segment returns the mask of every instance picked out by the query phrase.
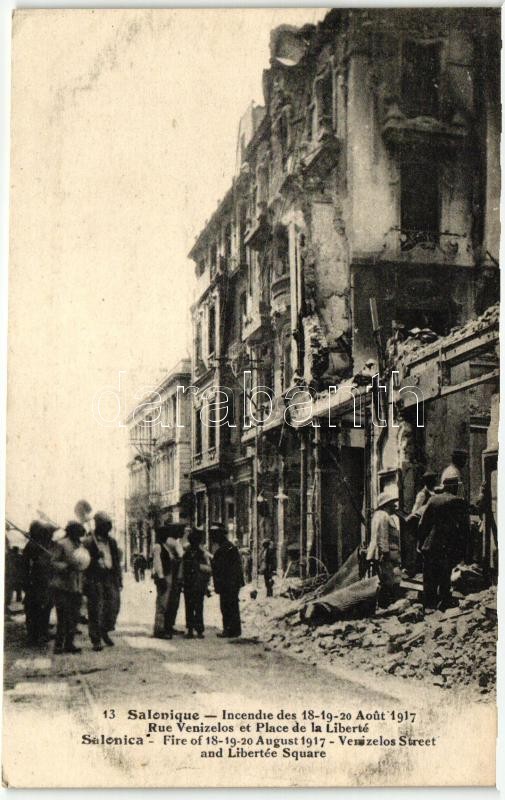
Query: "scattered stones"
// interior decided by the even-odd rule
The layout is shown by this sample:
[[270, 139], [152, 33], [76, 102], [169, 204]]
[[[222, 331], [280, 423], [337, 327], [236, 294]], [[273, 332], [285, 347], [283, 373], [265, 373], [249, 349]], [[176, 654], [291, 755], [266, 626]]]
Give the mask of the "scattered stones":
[[259, 599], [246, 602], [243, 609], [244, 626], [248, 636], [257, 635], [265, 644], [264, 651], [284, 649], [305, 664], [338, 663], [350, 669], [360, 669], [378, 673], [386, 673], [405, 680], [428, 683], [446, 690], [468, 687], [483, 697], [494, 692], [497, 626], [496, 619], [496, 588], [492, 588], [460, 598], [458, 605], [451, 609], [424, 614], [415, 592], [413, 597], [405, 597], [370, 619], [342, 620], [317, 627], [302, 621], [296, 616], [295, 602], [277, 596], [266, 608]]

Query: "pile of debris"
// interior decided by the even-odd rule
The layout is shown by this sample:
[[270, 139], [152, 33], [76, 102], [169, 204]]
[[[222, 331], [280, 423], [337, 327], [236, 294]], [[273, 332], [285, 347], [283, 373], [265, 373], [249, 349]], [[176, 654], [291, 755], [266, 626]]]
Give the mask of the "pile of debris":
[[249, 600], [244, 603], [243, 616], [247, 633], [265, 643], [265, 650], [288, 649], [293, 656], [314, 663], [321, 663], [322, 658], [334, 662], [340, 659], [347, 668], [368, 670], [426, 682], [445, 689], [468, 687], [484, 695], [493, 691], [496, 679], [496, 645], [497, 633], [496, 588], [492, 587], [484, 591], [461, 598], [454, 608], [425, 615], [415, 593], [398, 601], [387, 609], [379, 611], [371, 618], [338, 621], [331, 624], [314, 627], [301, 619], [299, 604], [293, 604], [283, 598]]
[[447, 347], [453, 342], [462, 341], [467, 337], [489, 328], [498, 328], [500, 304], [496, 303], [487, 308], [485, 312], [475, 319], [471, 320], [462, 326], [452, 328], [446, 336], [440, 337], [433, 331], [427, 328], [421, 329], [417, 328], [410, 330], [405, 338], [396, 343], [395, 358], [407, 359], [412, 354], [417, 354], [423, 348], [428, 353], [432, 344], [436, 342], [436, 347], [442, 346]]

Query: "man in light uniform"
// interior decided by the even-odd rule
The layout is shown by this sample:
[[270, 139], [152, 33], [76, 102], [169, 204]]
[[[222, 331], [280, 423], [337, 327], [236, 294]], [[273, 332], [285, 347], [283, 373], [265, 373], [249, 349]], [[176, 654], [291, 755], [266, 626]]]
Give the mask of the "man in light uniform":
[[379, 496], [374, 514], [372, 518], [371, 533], [371, 539], [367, 554], [367, 560], [376, 563], [379, 577], [379, 585], [377, 593], [377, 601], [379, 606], [385, 608], [398, 598], [401, 578], [400, 533], [395, 517], [398, 499], [398, 495], [383, 491]]

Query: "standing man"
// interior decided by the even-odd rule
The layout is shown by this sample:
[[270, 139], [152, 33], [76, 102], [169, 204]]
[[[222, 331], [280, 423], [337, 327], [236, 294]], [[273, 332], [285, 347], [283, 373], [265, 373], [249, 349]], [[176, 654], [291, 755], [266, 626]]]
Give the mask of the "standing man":
[[109, 535], [112, 528], [112, 522], [109, 516], [104, 512], [98, 512], [94, 515], [95, 531], [84, 539], [84, 544], [91, 556], [91, 562], [86, 574], [85, 590], [88, 600], [88, 617], [89, 635], [95, 651], [99, 651], [103, 649], [101, 642], [113, 647], [114, 643], [109, 634], [114, 630], [120, 606], [120, 591], [122, 587], [122, 574], [118, 546], [116, 540]]
[[371, 529], [371, 539], [367, 554], [367, 560], [376, 563], [379, 577], [379, 585], [377, 593], [377, 603], [383, 609], [398, 599], [401, 576], [400, 531], [395, 519], [398, 497], [383, 491], [379, 496], [376, 508], [372, 518]]
[[167, 544], [167, 540], [169, 532], [168, 526], [164, 525], [159, 528], [156, 532], [156, 541], [153, 548], [153, 577], [157, 591], [155, 611], [155, 616], [153, 636], [156, 638], [172, 638], [172, 634], [168, 634], [165, 627], [167, 610], [168, 606], [172, 581], [172, 562], [170, 550]]
[[451, 586], [451, 570], [464, 558], [469, 536], [469, 516], [467, 502], [458, 496], [459, 480], [456, 475], [450, 475], [444, 479], [440, 494], [434, 494], [430, 499], [419, 522], [418, 546], [423, 556], [423, 590], [425, 611], [437, 609], [444, 610], [452, 605]]
[[139, 582], [140, 577], [139, 576], [139, 561], [140, 555], [136, 553], [133, 554], [132, 563], [134, 573], [134, 577], [136, 582]]
[[204, 533], [201, 529], [195, 528], [190, 532], [188, 537], [189, 545], [183, 555], [183, 579], [187, 629], [186, 638], [192, 638], [195, 631], [199, 639], [204, 639], [204, 622], [203, 613], [204, 601], [212, 571], [210, 555], [204, 546]]
[[273, 595], [274, 576], [277, 568], [275, 547], [271, 539], [264, 539], [262, 543], [262, 548], [259, 572], [263, 575], [265, 584], [267, 597], [272, 597]]
[[52, 557], [55, 547], [52, 537], [57, 527], [34, 520], [29, 527], [29, 540], [24, 549], [22, 558], [23, 583], [25, 594], [24, 603], [28, 645], [34, 645], [47, 643], [49, 639], [49, 621], [51, 609], [53, 605], [53, 590], [51, 586], [52, 566]]
[[67, 524], [64, 537], [54, 544], [54, 550], [51, 562], [53, 573], [51, 585], [53, 591], [57, 617], [57, 629], [54, 650], [54, 654], [69, 653], [73, 654], [81, 652], [81, 648], [74, 646], [74, 639], [80, 612], [82, 582], [81, 575], [82, 563], [76, 557], [76, 551], [81, 548], [81, 538], [85, 533], [83, 526], [76, 521], [72, 521]]
[[179, 607], [182, 584], [182, 559], [184, 552], [182, 544], [182, 540], [185, 530], [184, 524], [180, 523], [171, 523], [167, 525], [168, 535], [166, 541], [166, 547], [170, 556], [170, 581], [168, 601], [165, 619], [165, 628], [168, 638], [172, 638], [175, 631], [174, 628]]
[[140, 581], [145, 581], [145, 573], [147, 566], [147, 562], [143, 554], [140, 553], [138, 556], [138, 576]]
[[451, 462], [443, 471], [441, 477], [441, 485], [443, 486], [446, 480], [457, 481], [458, 485], [458, 494], [460, 497], [464, 497], [464, 488], [462, 471], [464, 468], [467, 461], [468, 454], [466, 450], [456, 449], [452, 451]]
[[435, 491], [436, 481], [437, 483], [437, 477], [435, 473], [428, 471], [422, 476], [423, 485], [421, 489], [417, 494], [411, 513], [411, 514], [420, 516], [424, 510], [424, 508]]
[[220, 606], [223, 622], [223, 632], [216, 634], [221, 638], [235, 638], [241, 636], [241, 623], [239, 605], [239, 591], [244, 584], [244, 580], [240, 555], [237, 547], [228, 540], [225, 527], [220, 522], [211, 526], [211, 535], [218, 546], [214, 554], [212, 562], [212, 571], [215, 591], [220, 595]]

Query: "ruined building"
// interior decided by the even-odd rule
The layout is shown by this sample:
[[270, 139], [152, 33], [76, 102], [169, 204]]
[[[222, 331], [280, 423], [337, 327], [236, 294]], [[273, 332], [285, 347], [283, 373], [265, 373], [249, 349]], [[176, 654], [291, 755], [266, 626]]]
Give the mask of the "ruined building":
[[[498, 300], [500, 92], [498, 82], [500, 51], [499, 13], [494, 9], [424, 9], [333, 9], [318, 26], [281, 27], [271, 32], [271, 66], [263, 74], [264, 107], [251, 106], [240, 123], [236, 174], [231, 187], [191, 249], [197, 277], [197, 298], [193, 308], [193, 383], [199, 390], [194, 399], [191, 467], [197, 524], [222, 521], [257, 565], [258, 542], [264, 535], [275, 540], [280, 564], [305, 573], [337, 568], [368, 537], [370, 517], [379, 491], [394, 484], [407, 513], [412, 506], [422, 473], [429, 468], [440, 474], [456, 447], [469, 453], [462, 477], [468, 499], [478, 494], [483, 478], [495, 475], [496, 457], [498, 311], [491, 308]], [[489, 540], [482, 546], [491, 565], [495, 546]], [[377, 372], [388, 389], [369, 389]]]

